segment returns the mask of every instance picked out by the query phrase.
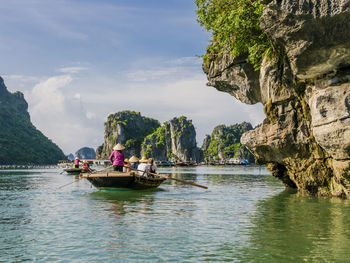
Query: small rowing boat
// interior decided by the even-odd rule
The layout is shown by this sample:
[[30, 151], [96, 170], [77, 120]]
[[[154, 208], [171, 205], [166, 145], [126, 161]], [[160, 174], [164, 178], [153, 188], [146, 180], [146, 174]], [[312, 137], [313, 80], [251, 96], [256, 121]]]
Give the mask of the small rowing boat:
[[69, 174], [74, 174], [74, 175], [82, 173], [88, 173], [89, 171], [88, 169], [78, 168], [67, 168], [63, 170], [65, 172]]
[[130, 172], [126, 173], [115, 171], [99, 171], [101, 172], [87, 173], [79, 175], [83, 178], [86, 178], [89, 182], [97, 188], [102, 189], [124, 188], [135, 189], [139, 190], [140, 189], [144, 189], [155, 188], [157, 187], [167, 179], [167, 178], [155, 175], [151, 177], [147, 176], [141, 176], [136, 172]]

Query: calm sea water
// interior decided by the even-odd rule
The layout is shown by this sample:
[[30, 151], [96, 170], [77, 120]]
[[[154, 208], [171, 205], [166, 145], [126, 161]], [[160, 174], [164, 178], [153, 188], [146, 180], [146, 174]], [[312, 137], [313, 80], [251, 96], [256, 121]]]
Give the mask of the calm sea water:
[[264, 167], [197, 167], [195, 168], [172, 168], [160, 170], [176, 177], [208, 186], [206, 190], [168, 180], [155, 190], [135, 191], [98, 191], [83, 179], [59, 189], [60, 186], [73, 182], [74, 177], [60, 173], [60, 169], [14, 170], [0, 170], [0, 262], [172, 262], [224, 262], [350, 262], [350, 200], [323, 198], [302, 196], [290, 191], [285, 191], [281, 183], [270, 175]]

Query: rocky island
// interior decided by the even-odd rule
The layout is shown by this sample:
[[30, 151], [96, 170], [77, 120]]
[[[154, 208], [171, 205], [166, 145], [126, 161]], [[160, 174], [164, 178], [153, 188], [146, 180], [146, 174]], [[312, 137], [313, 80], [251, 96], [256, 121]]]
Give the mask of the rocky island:
[[75, 154], [75, 156], [79, 157], [79, 159], [95, 159], [96, 157], [96, 153], [94, 149], [92, 148], [86, 147], [82, 147], [84, 148], [80, 148]]
[[207, 135], [204, 139], [203, 144], [201, 149], [203, 153], [204, 161], [208, 162], [216, 160], [225, 160], [227, 161], [232, 158], [236, 158], [242, 160], [247, 160], [251, 163], [255, 162], [254, 161], [254, 157], [250, 151], [245, 148], [240, 142], [241, 137], [245, 132], [253, 129], [252, 124], [245, 122], [240, 124], [236, 124], [228, 126], [224, 125], [219, 125], [214, 128], [211, 135]]
[[[202, 4], [209, 1], [197, 1], [200, 22], [208, 29], [213, 31], [213, 40], [204, 59], [203, 69], [208, 78], [208, 85], [232, 95], [242, 102], [250, 104], [263, 103], [266, 117], [260, 126], [243, 134], [241, 142], [253, 152], [258, 163], [267, 165], [273, 175], [280, 179], [288, 187], [296, 188], [301, 192], [316, 195], [350, 197], [350, 30], [350, 2], [339, 0], [326, 1], [306, 0], [283, 0], [281, 1], [263, 1], [245, 8], [255, 8], [254, 13], [256, 17], [247, 19], [254, 25], [245, 36], [235, 35], [234, 23], [230, 24], [227, 31], [221, 32], [216, 29], [212, 19], [221, 19], [221, 23], [229, 23], [223, 16], [228, 15], [229, 9]], [[230, 16], [240, 23], [246, 23], [240, 17]], [[209, 16], [215, 12], [221, 16]], [[217, 43], [223, 43], [220, 47]]]
[[141, 149], [141, 145], [145, 137], [150, 134], [154, 132], [160, 125], [159, 121], [154, 119], [142, 116], [139, 112], [129, 111], [122, 111], [114, 114], [110, 114], [107, 118], [105, 125], [104, 143], [96, 149], [96, 157], [104, 159], [108, 158], [113, 150], [113, 146], [118, 143], [122, 144], [126, 147], [125, 152], [126, 156], [137, 155], [135, 156], [140, 156]]
[[196, 132], [191, 120], [189, 120], [184, 116], [177, 118], [176, 117], [166, 122], [153, 133], [147, 136], [142, 144], [142, 155], [148, 157], [152, 157], [156, 160], [163, 161], [161, 160], [181, 161], [188, 162], [193, 161], [200, 162], [200, 152], [196, 144]]
[[2, 78], [0, 76], [0, 121], [1, 125], [0, 134], [0, 165], [27, 164], [35, 164], [39, 165], [50, 164], [57, 164], [58, 160], [62, 160], [67, 159], [60, 148], [38, 130], [35, 127], [30, 120], [30, 116], [28, 112], [28, 105], [21, 92], [10, 93], [7, 89]]

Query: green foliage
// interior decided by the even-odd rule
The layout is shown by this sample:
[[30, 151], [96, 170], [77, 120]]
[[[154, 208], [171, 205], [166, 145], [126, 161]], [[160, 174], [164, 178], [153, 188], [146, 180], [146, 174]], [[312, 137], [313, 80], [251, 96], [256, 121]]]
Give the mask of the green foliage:
[[152, 145], [147, 145], [145, 151], [144, 149], [144, 154], [146, 158], [148, 158], [152, 157]]
[[261, 18], [264, 6], [260, 0], [196, 0], [197, 10], [197, 19], [201, 26], [212, 33], [211, 45], [207, 49], [207, 54], [204, 58], [204, 63], [209, 62], [211, 53], [220, 55], [225, 49], [229, 48], [232, 54], [236, 57], [247, 52], [249, 62], [253, 65], [256, 70], [260, 68], [262, 59], [266, 55], [272, 52], [273, 46], [266, 35], [259, 26], [260, 18]]
[[[154, 119], [141, 116], [140, 112], [130, 111], [121, 111], [114, 114], [109, 115], [106, 127], [109, 127], [109, 129], [114, 130], [117, 125], [121, 125], [124, 130], [125, 138], [125, 142], [121, 143], [124, 143], [126, 148], [126, 152], [129, 150], [133, 150], [138, 156], [141, 150], [141, 146], [146, 136], [153, 133], [161, 125], [158, 121]], [[112, 144], [116, 143], [117, 138], [112, 135], [108, 137], [109, 142]]]
[[244, 123], [231, 125], [232, 126], [219, 125], [214, 128], [212, 133], [210, 137], [209, 144], [207, 149], [203, 149], [204, 153], [204, 159], [219, 159], [218, 155], [221, 153], [225, 159], [233, 158], [238, 156], [240, 150], [245, 147], [240, 144], [240, 139], [243, 133], [247, 131], [252, 129], [251, 123], [242, 122]]
[[[151, 134], [146, 137], [142, 145], [143, 153], [146, 154], [146, 153], [155, 156], [161, 156], [165, 158], [173, 158], [178, 159], [178, 157], [172, 153], [166, 153], [171, 149], [166, 144], [167, 136], [170, 136], [170, 133], [166, 133], [171, 129], [169, 122], [164, 122], [163, 126], [159, 127]], [[193, 125], [191, 121], [187, 120], [186, 116], [181, 116], [171, 120], [172, 126], [173, 129], [171, 133], [172, 139], [181, 137], [181, 140], [186, 139], [189, 141], [191, 138]], [[184, 153], [189, 152], [185, 148]]]
[[277, 121], [278, 119], [278, 110], [277, 105], [273, 104], [271, 99], [270, 98], [269, 102], [264, 105], [264, 112], [270, 121], [272, 123]]
[[128, 150], [129, 149], [137, 147], [138, 141], [135, 139], [130, 139], [126, 141], [125, 146]]
[[0, 164], [57, 164], [58, 160], [62, 160], [67, 159], [60, 148], [35, 128], [31, 122], [27, 109], [27, 104], [23, 97], [23, 94], [19, 92], [12, 94], [7, 91], [4, 86], [0, 86], [0, 121], [1, 125], [0, 134]]
[[165, 127], [163, 126], [162, 126], [158, 128], [157, 129], [153, 134], [155, 135], [156, 141], [156, 147], [165, 147], [166, 141]]
[[171, 152], [167, 154], [168, 159], [172, 159], [179, 160], [180, 158], [176, 155], [173, 153]]

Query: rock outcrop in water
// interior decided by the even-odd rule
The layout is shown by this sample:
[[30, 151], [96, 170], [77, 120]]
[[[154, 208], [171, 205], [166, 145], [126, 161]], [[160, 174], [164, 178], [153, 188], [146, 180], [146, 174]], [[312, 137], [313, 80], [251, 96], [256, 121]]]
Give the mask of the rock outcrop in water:
[[207, 135], [204, 139], [203, 144], [201, 149], [203, 153], [204, 159], [205, 161], [222, 160], [228, 160], [232, 158], [237, 158], [241, 160], [247, 160], [250, 162], [254, 162], [254, 157], [251, 152], [246, 149], [247, 148], [240, 143], [241, 135], [245, 132], [253, 129], [251, 123], [244, 122], [240, 124], [236, 124], [228, 126], [224, 125], [219, 125], [215, 127], [211, 135]]
[[144, 141], [142, 145], [142, 155], [148, 157], [152, 157], [156, 160], [170, 160], [174, 161], [178, 160], [187, 162], [192, 161], [199, 161], [200, 155], [199, 149], [196, 144], [196, 132], [191, 120], [187, 120], [187, 117], [182, 116], [178, 118], [174, 118], [171, 120], [166, 122], [153, 133], [147, 136]]
[[105, 127], [104, 142], [102, 146], [98, 147], [96, 154], [97, 158], [108, 158], [112, 151], [115, 144], [119, 143], [123, 144], [126, 148], [124, 152], [126, 156], [136, 155], [140, 157], [141, 145], [145, 137], [150, 134], [154, 132], [160, 125], [159, 121], [149, 118], [142, 116], [139, 112], [129, 111], [122, 111], [117, 113], [109, 115], [105, 123]]
[[92, 148], [86, 147], [84, 147], [80, 149], [75, 153], [75, 156], [77, 156], [81, 159], [94, 159], [96, 158], [96, 154], [94, 149]]
[[244, 56], [233, 58], [229, 52], [211, 58], [211, 62], [202, 66], [208, 77], [209, 84], [221, 91], [228, 92], [244, 103], [253, 104], [260, 102], [264, 104], [266, 118], [260, 126], [244, 134], [241, 140], [254, 154], [258, 163], [266, 164], [273, 174], [284, 182], [286, 186], [298, 188], [302, 192], [318, 195], [350, 197], [350, 29], [350, 2], [342, 0], [321, 1], [315, 0], [284, 0], [280, 1], [268, 1], [261, 18], [260, 26], [268, 36], [280, 48], [280, 53], [276, 59], [264, 59], [260, 70], [256, 71], [246, 61]]
[[7, 89], [2, 78], [0, 76], [0, 120], [1, 126], [0, 133], [0, 164], [12, 165], [13, 164], [57, 164], [58, 160], [62, 160], [67, 159], [60, 148], [34, 127], [30, 120], [30, 117], [28, 111], [28, 105], [24, 98], [24, 95], [20, 92], [10, 93]]

